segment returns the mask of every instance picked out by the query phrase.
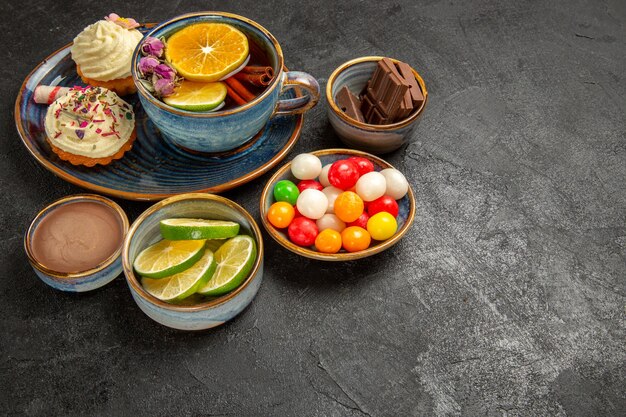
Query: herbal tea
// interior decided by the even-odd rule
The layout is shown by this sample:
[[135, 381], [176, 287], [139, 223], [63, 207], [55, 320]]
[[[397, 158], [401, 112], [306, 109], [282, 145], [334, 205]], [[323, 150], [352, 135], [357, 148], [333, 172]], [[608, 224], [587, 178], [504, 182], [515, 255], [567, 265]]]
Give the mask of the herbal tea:
[[139, 61], [138, 67], [142, 84], [155, 96], [170, 106], [189, 111], [210, 112], [234, 108], [252, 101], [264, 91], [274, 78], [274, 72], [263, 49], [237, 28], [229, 24], [205, 22], [189, 25], [171, 35], [166, 39], [149, 37], [144, 40], [141, 47], [142, 57]]

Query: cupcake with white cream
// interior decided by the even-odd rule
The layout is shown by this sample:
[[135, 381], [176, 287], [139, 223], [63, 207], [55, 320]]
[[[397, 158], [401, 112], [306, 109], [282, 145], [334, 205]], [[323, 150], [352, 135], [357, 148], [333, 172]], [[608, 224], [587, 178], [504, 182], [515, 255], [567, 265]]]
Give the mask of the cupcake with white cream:
[[144, 35], [134, 28], [139, 26], [135, 20], [121, 17], [115, 14], [110, 14], [106, 18], [88, 26], [79, 34], [75, 37], [71, 50], [71, 55], [77, 66], [77, 72], [84, 82], [92, 86], [100, 86], [114, 91], [120, 95], [130, 94], [137, 91], [131, 76], [131, 60], [133, 51]]

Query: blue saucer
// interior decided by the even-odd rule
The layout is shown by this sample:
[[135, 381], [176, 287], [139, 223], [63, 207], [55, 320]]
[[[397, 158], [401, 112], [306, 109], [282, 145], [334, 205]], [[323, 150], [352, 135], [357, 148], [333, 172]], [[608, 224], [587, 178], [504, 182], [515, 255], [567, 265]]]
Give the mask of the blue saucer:
[[[283, 159], [299, 139], [304, 116], [298, 115], [272, 118], [260, 133], [240, 148], [220, 154], [198, 154], [178, 148], [165, 140], [148, 118], [135, 94], [123, 98], [133, 105], [136, 117], [137, 136], [132, 149], [121, 158], [105, 166], [86, 167], [73, 165], [58, 158], [50, 148], [46, 139], [44, 124], [47, 105], [37, 104], [32, 100], [36, 85], [58, 85], [65, 86], [84, 85], [77, 74], [75, 65], [70, 55], [70, 44], [52, 54], [32, 71], [24, 81], [15, 103], [15, 120], [17, 129], [24, 144], [32, 155], [46, 168], [66, 181], [96, 192], [130, 200], [159, 200], [176, 194], [192, 192], [209, 192], [216, 193], [230, 189], [247, 182], [265, 173]], [[295, 98], [294, 90], [288, 90], [283, 98]]]

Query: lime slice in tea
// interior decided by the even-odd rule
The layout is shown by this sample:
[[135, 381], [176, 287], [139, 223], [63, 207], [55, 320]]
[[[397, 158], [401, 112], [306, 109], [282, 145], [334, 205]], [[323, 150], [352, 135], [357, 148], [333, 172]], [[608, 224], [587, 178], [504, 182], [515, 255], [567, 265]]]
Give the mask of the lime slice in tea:
[[237, 236], [240, 227], [238, 223], [228, 221], [200, 219], [182, 218], [163, 219], [160, 223], [160, 229], [162, 237], [169, 240], [216, 239], [225, 239]]
[[136, 258], [133, 265], [135, 270], [139, 275], [151, 278], [164, 278], [181, 272], [189, 268], [197, 262], [202, 256], [205, 250], [205, 240], [180, 240], [174, 241], [166, 240], [162, 240], [144, 249]]
[[167, 301], [180, 301], [195, 293], [198, 288], [206, 284], [214, 274], [217, 264], [214, 258], [214, 254], [209, 250], [205, 250], [204, 255], [191, 267], [179, 273], [163, 279], [154, 279], [143, 277], [141, 281], [143, 288], [149, 293], [160, 300]]
[[191, 111], [210, 111], [215, 109], [225, 101], [227, 90], [225, 83], [221, 82], [202, 83], [189, 81], [183, 81], [174, 91], [171, 95], [163, 97], [163, 101], [170, 106], [181, 109]]
[[245, 279], [248, 275], [254, 264], [257, 254], [255, 241], [249, 236], [241, 235], [230, 239], [223, 244], [215, 253], [215, 258], [217, 262], [217, 269], [210, 281], [196, 291], [201, 294], [213, 296], [222, 295], [231, 291], [239, 286]]

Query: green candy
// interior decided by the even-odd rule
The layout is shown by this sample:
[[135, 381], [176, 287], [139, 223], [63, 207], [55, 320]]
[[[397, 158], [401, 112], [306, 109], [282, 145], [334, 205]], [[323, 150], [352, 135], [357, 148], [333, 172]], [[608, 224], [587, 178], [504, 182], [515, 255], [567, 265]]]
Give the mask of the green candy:
[[295, 205], [297, 200], [300, 193], [296, 185], [292, 181], [286, 180], [278, 181], [274, 187], [273, 193], [275, 201], [287, 202], [292, 205]]

